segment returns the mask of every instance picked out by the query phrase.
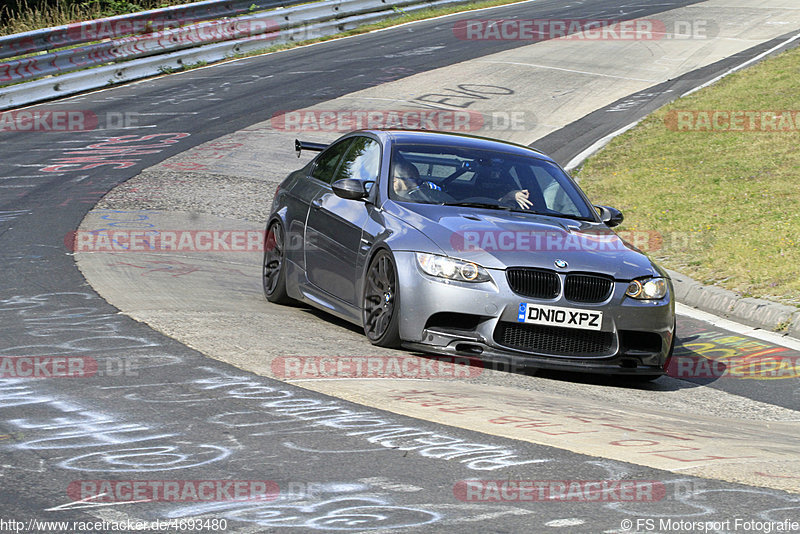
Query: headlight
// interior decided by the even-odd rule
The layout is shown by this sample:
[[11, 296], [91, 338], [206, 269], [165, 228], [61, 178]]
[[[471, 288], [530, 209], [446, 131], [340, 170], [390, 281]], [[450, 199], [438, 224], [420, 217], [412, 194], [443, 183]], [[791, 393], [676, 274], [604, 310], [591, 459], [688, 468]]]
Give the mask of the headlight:
[[491, 280], [489, 273], [482, 267], [474, 263], [450, 258], [443, 256], [419, 252], [415, 254], [420, 267], [426, 274], [451, 280], [466, 282], [483, 282]]
[[668, 287], [666, 279], [662, 278], [651, 278], [644, 280], [632, 280], [629, 285], [626, 291], [626, 295], [633, 298], [641, 300], [650, 300], [661, 299], [666, 296]]

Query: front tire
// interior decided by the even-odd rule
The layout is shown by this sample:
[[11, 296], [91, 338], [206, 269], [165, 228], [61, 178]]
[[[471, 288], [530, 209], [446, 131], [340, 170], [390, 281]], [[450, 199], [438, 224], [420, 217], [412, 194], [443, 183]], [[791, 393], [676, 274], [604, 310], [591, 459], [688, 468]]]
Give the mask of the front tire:
[[362, 303], [362, 312], [364, 331], [369, 340], [375, 345], [385, 347], [396, 347], [400, 345], [399, 326], [399, 304], [400, 300], [397, 270], [392, 256], [387, 250], [381, 250], [374, 257], [370, 263], [366, 273]]
[[264, 293], [268, 301], [279, 304], [289, 304], [292, 300], [286, 292], [286, 257], [284, 244], [285, 240], [282, 225], [277, 221], [273, 221], [267, 228], [264, 244], [264, 253], [262, 267], [262, 277]]

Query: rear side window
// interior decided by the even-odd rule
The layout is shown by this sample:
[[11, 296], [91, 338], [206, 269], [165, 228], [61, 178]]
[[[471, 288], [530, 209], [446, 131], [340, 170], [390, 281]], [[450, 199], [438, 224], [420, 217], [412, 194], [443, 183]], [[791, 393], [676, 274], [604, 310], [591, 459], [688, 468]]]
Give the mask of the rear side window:
[[379, 173], [381, 150], [378, 142], [370, 138], [361, 136], [355, 138], [343, 158], [335, 177], [334, 181], [341, 179], [350, 178], [365, 181], [376, 181]]
[[349, 138], [339, 142], [324, 150], [318, 157], [313, 170], [311, 176], [326, 183], [331, 183], [334, 173], [344, 154], [353, 139]]

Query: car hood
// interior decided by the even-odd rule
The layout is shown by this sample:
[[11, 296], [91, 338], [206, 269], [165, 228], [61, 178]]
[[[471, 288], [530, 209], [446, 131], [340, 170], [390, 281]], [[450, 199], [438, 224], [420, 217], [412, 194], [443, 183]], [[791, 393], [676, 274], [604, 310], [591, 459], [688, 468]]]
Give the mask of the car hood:
[[620, 280], [627, 280], [644, 276], [661, 276], [660, 272], [647, 256], [601, 223], [489, 209], [393, 202], [384, 204], [384, 211], [411, 225], [430, 239], [447, 255], [477, 263], [487, 268], [502, 269], [514, 266], [530, 266], [556, 270], [555, 263], [564, 261], [568, 264], [563, 271], [604, 273]]

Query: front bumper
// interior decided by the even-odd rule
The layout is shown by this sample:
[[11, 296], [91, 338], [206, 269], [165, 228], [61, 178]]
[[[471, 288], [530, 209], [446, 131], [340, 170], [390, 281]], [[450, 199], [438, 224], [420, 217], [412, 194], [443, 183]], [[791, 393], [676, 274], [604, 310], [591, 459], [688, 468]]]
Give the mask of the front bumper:
[[[517, 295], [510, 289], [503, 270], [489, 270], [494, 281], [475, 284], [445, 281], [431, 277], [420, 270], [413, 252], [396, 252], [400, 289], [400, 335], [406, 348], [439, 354], [465, 356], [512, 366], [611, 374], [656, 376], [663, 375], [674, 332], [674, 305], [671, 286], [667, 297], [658, 301], [640, 301], [625, 297], [626, 282], [615, 282], [611, 296], [606, 301], [597, 304], [577, 303], [566, 300], [562, 294], [552, 300], [541, 300]], [[517, 322], [518, 307], [523, 302], [575, 309], [589, 309], [603, 312], [601, 328], [597, 333], [574, 329], [531, 327]], [[509, 338], [501, 334], [507, 328], [518, 330], [531, 328], [538, 329], [534, 337], [540, 340], [556, 334], [562, 339], [598, 337], [604, 342], [567, 343], [551, 342], [522, 347], [505, 343]]]

